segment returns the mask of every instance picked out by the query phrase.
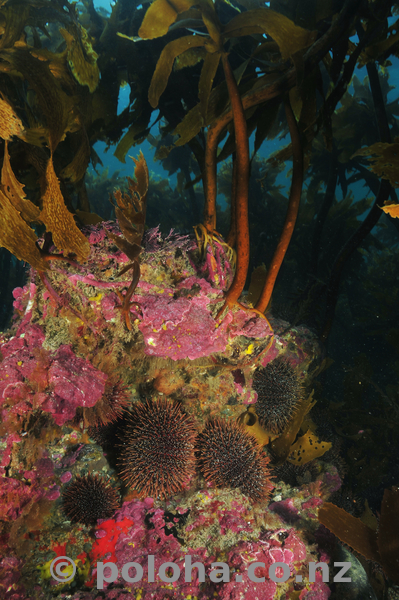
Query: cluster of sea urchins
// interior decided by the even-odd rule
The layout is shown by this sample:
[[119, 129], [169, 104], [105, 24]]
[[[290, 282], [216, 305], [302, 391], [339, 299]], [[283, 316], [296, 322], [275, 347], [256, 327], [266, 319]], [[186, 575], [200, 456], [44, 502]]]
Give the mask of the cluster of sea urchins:
[[255, 411], [258, 417], [260, 425], [266, 430], [276, 435], [280, 435], [291, 420], [298, 409], [302, 400], [303, 392], [302, 385], [294, 369], [288, 361], [283, 358], [277, 358], [262, 368], [258, 368], [255, 372], [253, 380], [253, 388], [257, 393], [258, 397], [255, 405]]
[[256, 501], [267, 497], [271, 489], [268, 459], [254, 438], [241, 429], [236, 423], [220, 419], [208, 420], [204, 429], [198, 436], [194, 422], [179, 405], [165, 399], [155, 401], [147, 400], [133, 405], [128, 420], [128, 424], [122, 439], [122, 449], [120, 461], [121, 477], [126, 483], [144, 495], [165, 498], [183, 489], [195, 472], [196, 465], [207, 481], [219, 487], [239, 488], [242, 492]]
[[[208, 420], [202, 432], [198, 434], [195, 423], [179, 404], [166, 399], [148, 400], [132, 404], [129, 412], [124, 413], [124, 424], [120, 445], [121, 453], [119, 462], [121, 478], [130, 486], [143, 495], [166, 498], [184, 489], [194, 475], [196, 466], [208, 482], [218, 487], [238, 488], [253, 500], [258, 501], [267, 498], [272, 488], [268, 466], [269, 460], [255, 439], [246, 432], [235, 422], [218, 418]], [[263, 368], [258, 368], [254, 376], [253, 387], [258, 395], [255, 409], [261, 425], [266, 429], [280, 435], [297, 410], [302, 398], [302, 386], [293, 368], [286, 360], [278, 358]], [[99, 518], [110, 517], [119, 504], [119, 496], [107, 482], [96, 476], [89, 475], [85, 477], [77, 477], [64, 494], [64, 511], [71, 520], [91, 524]], [[107, 400], [110, 404], [112, 416], [108, 421], [116, 419], [126, 404], [126, 388], [113, 382], [108, 391]], [[101, 428], [92, 428], [92, 433], [104, 433]]]

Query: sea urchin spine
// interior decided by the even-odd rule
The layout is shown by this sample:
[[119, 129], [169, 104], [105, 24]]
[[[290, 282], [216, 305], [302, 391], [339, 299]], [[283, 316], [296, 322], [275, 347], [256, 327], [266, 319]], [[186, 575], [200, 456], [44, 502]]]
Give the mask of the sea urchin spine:
[[255, 406], [255, 410], [259, 420], [260, 425], [266, 430], [276, 435], [280, 435], [291, 420], [298, 409], [302, 399], [303, 392], [301, 383], [294, 369], [286, 359], [282, 358], [277, 358], [271, 362], [264, 368], [260, 368], [255, 372], [253, 380], [253, 389], [257, 392], [258, 398]]
[[218, 487], [224, 487], [239, 488], [242, 493], [257, 501], [267, 498], [273, 487], [270, 481], [270, 473], [268, 469], [269, 458], [265, 454], [254, 438], [240, 428], [236, 423], [217, 418], [207, 422], [203, 431], [198, 437], [196, 448], [197, 463], [206, 480]]
[[130, 486], [144, 495], [165, 498], [183, 489], [184, 485], [194, 473], [195, 469], [194, 445], [196, 436], [195, 424], [179, 405], [165, 399], [153, 401], [148, 400], [133, 404], [128, 417], [128, 423], [122, 441], [122, 452], [120, 461], [121, 471], [121, 478]]
[[94, 525], [98, 519], [106, 519], [111, 517], [116, 509], [120, 507], [120, 498], [118, 492], [111, 486], [110, 482], [97, 475], [89, 475], [83, 476], [77, 476], [67, 489], [63, 495], [63, 510], [68, 519], [74, 522], [79, 522], [88, 525]]

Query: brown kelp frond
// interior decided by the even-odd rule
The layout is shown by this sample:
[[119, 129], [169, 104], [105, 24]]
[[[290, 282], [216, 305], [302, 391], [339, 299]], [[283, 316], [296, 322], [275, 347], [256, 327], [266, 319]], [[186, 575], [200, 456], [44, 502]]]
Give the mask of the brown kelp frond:
[[22, 122], [16, 114], [11, 106], [4, 98], [0, 97], [0, 137], [5, 140], [10, 141], [13, 135], [20, 135], [23, 133], [24, 129]]
[[40, 251], [35, 244], [37, 237], [33, 230], [22, 217], [20, 213], [13, 205], [11, 201], [1, 188], [0, 191], [0, 216], [1, 220], [0, 237], [0, 246], [6, 248], [20, 260], [26, 261], [36, 269], [44, 271], [47, 267], [41, 256]]
[[4, 153], [3, 164], [1, 174], [1, 188], [3, 192], [8, 198], [15, 209], [19, 212], [21, 216], [27, 223], [32, 222], [39, 221], [39, 208], [33, 204], [30, 200], [26, 198], [23, 185], [18, 181], [11, 167], [8, 149], [8, 143], [6, 140], [4, 148]]
[[[66, 132], [73, 129], [76, 113], [73, 96], [67, 94], [62, 88], [59, 77], [53, 77], [50, 68], [50, 61], [44, 60], [35, 52], [30, 52], [30, 47], [25, 44], [20, 44], [16, 47], [0, 51], [0, 58], [2, 59], [3, 69], [7, 69], [21, 75], [28, 82], [29, 88], [33, 90], [35, 95], [35, 101], [32, 107], [36, 119], [44, 119], [47, 127], [48, 142], [50, 149], [54, 152], [58, 144], [64, 137]], [[67, 69], [67, 64], [62, 64], [63, 70]]]
[[399, 488], [395, 487], [391, 489], [385, 489], [381, 506], [378, 532], [373, 529], [341, 508], [331, 503], [327, 502], [319, 509], [318, 518], [320, 522], [331, 531], [342, 541], [350, 546], [369, 560], [373, 560], [381, 565], [386, 575], [391, 578], [394, 583], [399, 584], [399, 521], [397, 516], [399, 509]]
[[17, 180], [11, 168], [8, 153], [8, 142], [5, 140], [4, 157], [1, 175], [0, 196], [0, 215], [1, 219], [0, 238], [0, 246], [5, 247], [19, 259], [28, 262], [35, 268], [44, 271], [47, 267], [41, 256], [40, 251], [36, 245], [36, 234], [29, 225], [29, 221], [33, 220], [37, 220], [39, 211], [25, 196], [23, 187]]
[[355, 517], [341, 508], [329, 502], [325, 502], [318, 512], [318, 520], [345, 543], [364, 556], [369, 560], [380, 561], [377, 542], [377, 533], [365, 524], [358, 518]]
[[90, 252], [90, 245], [88, 241], [78, 228], [71, 213], [67, 209], [60, 189], [59, 182], [54, 170], [52, 157], [50, 157], [46, 170], [46, 190], [43, 197], [43, 208], [40, 214], [41, 221], [46, 225], [47, 231], [51, 231], [54, 243], [57, 248], [63, 251], [64, 255], [72, 254], [76, 255], [78, 261], [82, 262], [86, 261]]
[[123, 193], [119, 190], [115, 190], [114, 194], [117, 204], [115, 211], [124, 239], [123, 243], [117, 236], [112, 236], [119, 248], [132, 260], [137, 257], [141, 250], [140, 246], [144, 231], [146, 210], [146, 206], [149, 178], [148, 168], [142, 152], [140, 152], [139, 159], [133, 159], [135, 166], [135, 172], [136, 182], [128, 176], [129, 190], [129, 194]]
[[2, 225], [0, 233], [0, 246], [5, 247], [19, 259], [27, 262], [40, 271], [45, 271], [48, 267], [47, 263], [51, 255], [47, 255], [38, 248], [36, 234], [28, 223], [35, 222], [42, 222], [47, 227], [47, 232], [51, 232], [54, 243], [63, 253], [66, 259], [70, 254], [76, 255], [78, 261], [86, 261], [90, 251], [90, 246], [88, 241], [78, 228], [71, 213], [67, 210], [53, 166], [52, 157], [48, 160], [46, 171], [46, 188], [42, 199], [43, 203], [43, 208], [41, 212], [25, 195], [24, 188], [15, 176], [11, 167], [8, 151], [8, 142], [5, 141], [4, 157], [1, 175], [0, 196], [0, 208], [2, 219]]
[[67, 45], [67, 59], [73, 75], [77, 82], [81, 85], [86, 85], [92, 94], [96, 89], [99, 83], [100, 73], [97, 64], [97, 60], [98, 56], [93, 49], [86, 30], [79, 23], [72, 23], [65, 29], [60, 29], [61, 34], [65, 40]]
[[399, 167], [399, 139], [397, 136], [393, 143], [388, 143], [378, 142], [368, 147], [357, 150], [351, 158], [358, 156], [367, 156], [370, 163], [370, 170], [381, 178], [388, 179], [393, 187], [398, 187], [399, 183], [398, 169]]
[[135, 175], [136, 181], [129, 177], [128, 179], [129, 187], [129, 193], [122, 193], [120, 189], [114, 191], [114, 196], [117, 203], [115, 210], [116, 216], [123, 236], [116, 235], [110, 232], [107, 233], [115, 242], [118, 248], [127, 255], [131, 262], [123, 268], [119, 275], [121, 275], [132, 269], [133, 273], [132, 281], [124, 296], [118, 291], [118, 295], [121, 302], [121, 311], [124, 316], [126, 324], [129, 330], [131, 329], [130, 316], [130, 300], [134, 292], [140, 277], [140, 268], [138, 259], [142, 250], [141, 243], [144, 232], [145, 224], [146, 207], [149, 178], [148, 168], [142, 152], [140, 152], [139, 159], [133, 159], [135, 166]]

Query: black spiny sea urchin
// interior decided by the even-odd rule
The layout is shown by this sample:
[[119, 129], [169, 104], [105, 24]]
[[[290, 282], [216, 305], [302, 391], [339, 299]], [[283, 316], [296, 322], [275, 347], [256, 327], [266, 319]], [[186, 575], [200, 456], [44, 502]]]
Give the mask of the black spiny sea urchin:
[[134, 404], [128, 417], [128, 422], [122, 441], [122, 454], [119, 462], [121, 469], [121, 477], [127, 484], [144, 495], [165, 498], [181, 490], [185, 483], [194, 472], [195, 459], [194, 450], [196, 431], [194, 423], [179, 405], [165, 399], [161, 399], [156, 401], [148, 400]]
[[261, 426], [268, 431], [277, 435], [281, 434], [296, 412], [301, 402], [303, 392], [301, 383], [294, 369], [286, 359], [282, 358], [278, 358], [271, 362], [264, 368], [258, 368], [254, 374], [253, 383], [253, 389], [258, 393], [258, 398], [255, 405], [255, 410], [260, 422]]
[[97, 475], [89, 475], [83, 476], [77, 476], [64, 493], [63, 496], [63, 510], [68, 519], [74, 522], [79, 522], [88, 525], [94, 525], [99, 518], [105, 519], [111, 517], [116, 509], [120, 507], [120, 498], [118, 492], [111, 486], [110, 482]]
[[254, 438], [240, 428], [236, 423], [217, 418], [207, 422], [203, 431], [199, 434], [196, 446], [196, 454], [199, 468], [207, 481], [212, 483], [218, 487], [240, 488], [241, 492], [256, 501], [266, 498], [273, 487], [270, 481], [270, 473], [268, 469], [269, 458], [265, 454]]

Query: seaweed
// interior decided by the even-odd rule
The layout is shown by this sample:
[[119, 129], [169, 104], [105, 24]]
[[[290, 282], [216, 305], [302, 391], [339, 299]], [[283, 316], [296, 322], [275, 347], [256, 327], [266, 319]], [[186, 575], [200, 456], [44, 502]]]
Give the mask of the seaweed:
[[399, 508], [399, 488], [385, 489], [382, 501], [378, 532], [342, 509], [328, 502], [321, 507], [318, 514], [319, 521], [336, 535], [339, 539], [353, 548], [367, 559], [379, 563], [388, 577], [395, 583], [399, 584], [399, 521], [397, 516]]

